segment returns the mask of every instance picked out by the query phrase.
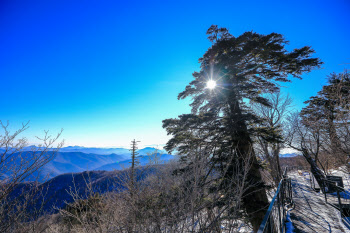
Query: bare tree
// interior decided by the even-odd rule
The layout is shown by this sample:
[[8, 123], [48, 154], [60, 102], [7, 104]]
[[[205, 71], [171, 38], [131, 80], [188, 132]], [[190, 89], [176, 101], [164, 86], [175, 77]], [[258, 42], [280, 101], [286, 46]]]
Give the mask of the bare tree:
[[284, 96], [279, 92], [273, 94], [269, 94], [265, 97], [269, 100], [269, 106], [261, 104], [256, 103], [252, 103], [252, 109], [260, 119], [258, 126], [260, 128], [260, 132], [257, 136], [257, 140], [260, 153], [268, 162], [272, 177], [276, 186], [279, 182], [282, 176], [279, 157], [281, 149], [283, 149], [284, 145], [284, 139], [283, 130], [286, 116], [289, 112], [292, 103], [292, 99], [288, 95]]
[[[38, 212], [43, 207], [34, 202], [46, 191], [38, 188], [38, 177], [42, 168], [55, 157], [56, 153], [62, 146], [64, 142], [59, 142], [57, 146], [53, 148], [62, 132], [59, 132], [56, 137], [51, 137], [46, 130], [42, 138], [37, 138], [42, 142], [36, 147], [32, 147], [29, 151], [25, 148], [27, 145], [27, 138], [19, 138], [21, 133], [28, 129], [30, 123], [22, 124], [21, 128], [13, 133], [9, 132], [9, 123], [4, 124], [0, 120], [0, 125], [2, 132], [0, 136], [0, 169], [0, 232], [6, 232], [15, 229], [18, 231], [20, 226], [28, 225], [23, 223], [34, 220], [34, 216], [38, 216]], [[29, 178], [32, 182], [26, 182]]]
[[302, 154], [309, 164], [311, 168], [311, 171], [320, 185], [322, 185], [325, 179], [325, 175], [319, 167], [320, 164], [322, 167], [322, 163], [317, 163], [319, 160], [319, 155], [321, 147], [321, 126], [320, 122], [312, 120], [313, 121], [307, 122], [301, 118], [300, 113], [296, 112], [291, 114], [288, 120], [289, 122], [287, 132], [287, 141], [288, 146], [302, 153]]
[[[248, 158], [244, 157], [244, 170], [240, 169], [243, 164], [238, 164], [228, 186], [229, 191], [224, 193], [211, 190], [215, 183], [223, 181], [215, 172], [208, 170], [208, 156], [203, 151], [195, 150], [188, 158], [189, 167], [177, 162], [154, 165], [144, 168], [140, 167], [137, 169], [146, 169], [144, 176], [137, 179], [138, 184], [132, 197], [129, 193], [130, 183], [130, 170], [116, 171], [115, 178], [119, 188], [116, 192], [109, 192], [102, 195], [98, 194], [91, 188], [86, 188], [92, 192], [86, 200], [83, 196], [78, 196], [72, 192], [75, 202], [59, 212], [63, 219], [56, 221], [50, 225], [48, 232], [124, 232], [184, 232], [234, 232], [243, 225], [251, 231], [251, 226], [245, 221], [242, 215], [242, 199], [246, 191], [249, 180], [248, 171], [253, 162]], [[224, 203], [220, 206], [216, 203]]]
[[136, 141], [135, 138], [131, 143], [131, 150], [130, 148], [132, 158], [131, 165], [131, 172], [130, 183], [131, 181], [130, 188], [130, 195], [133, 196], [135, 191], [134, 191], [136, 187], [135, 188], [136, 182], [136, 177], [135, 170], [137, 165], [139, 165], [139, 162], [137, 156], [138, 154], [137, 149], [138, 151], [137, 143], [140, 141]]
[[328, 86], [324, 86], [320, 94], [323, 99], [328, 99], [327, 103], [331, 103], [328, 108], [327, 121], [325, 132], [326, 133], [323, 148], [327, 153], [332, 155], [335, 159], [338, 166], [346, 166], [349, 172], [350, 170], [349, 162], [350, 160], [350, 73], [346, 70], [339, 74], [332, 73], [328, 78], [329, 82]]
[[[346, 70], [342, 73], [338, 74], [334, 73], [328, 76], [328, 84], [322, 87], [316, 96], [312, 96], [309, 100], [304, 103], [308, 104], [301, 110], [301, 122], [309, 132], [309, 136], [308, 140], [313, 143], [314, 150], [310, 150], [314, 157], [316, 162], [327, 172], [325, 168], [331, 166], [339, 167], [344, 165], [350, 168], [348, 164], [350, 151], [349, 144], [350, 132], [349, 128], [350, 118], [350, 75]], [[322, 155], [323, 162], [321, 161], [319, 155]], [[329, 162], [335, 163], [330, 165]]]

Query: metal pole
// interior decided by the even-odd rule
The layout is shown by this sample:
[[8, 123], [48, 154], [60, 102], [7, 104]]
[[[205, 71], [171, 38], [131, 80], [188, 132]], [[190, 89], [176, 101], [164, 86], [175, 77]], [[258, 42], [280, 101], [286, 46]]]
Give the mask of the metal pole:
[[328, 203], [327, 200], [326, 187], [325, 183], [326, 185], [326, 183], [323, 179], [323, 190], [325, 198], [325, 202]]
[[[281, 191], [283, 192], [283, 189], [282, 191], [281, 189], [278, 195], [277, 196], [277, 201], [278, 213], [280, 228], [280, 232], [284, 232], [282, 230], [283, 227], [282, 226], [281, 216], [280, 209], [281, 204], [280, 200], [281, 201], [279, 196], [280, 196]], [[283, 183], [284, 183], [282, 180], [282, 184], [281, 188], [283, 188]]]
[[341, 218], [343, 215], [343, 210], [341, 200], [338, 186], [336, 184], [337, 194], [338, 199], [340, 214], [341, 212]]

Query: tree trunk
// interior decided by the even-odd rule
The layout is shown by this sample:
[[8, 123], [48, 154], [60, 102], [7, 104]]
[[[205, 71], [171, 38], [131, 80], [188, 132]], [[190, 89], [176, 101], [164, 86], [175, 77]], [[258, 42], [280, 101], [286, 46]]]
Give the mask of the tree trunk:
[[259, 169], [259, 165], [251, 145], [249, 141], [241, 141], [237, 146], [237, 151], [243, 156], [251, 156], [251, 166], [247, 174], [248, 179], [245, 192], [243, 194], [243, 206], [247, 214], [248, 218], [252, 225], [254, 232], [258, 230], [261, 223], [265, 215], [269, 205], [269, 202], [266, 195], [265, 186], [262, 180], [261, 174]]
[[[242, 200], [244, 209], [251, 224], [254, 232], [257, 232], [269, 206], [269, 202], [266, 193], [265, 188], [259, 168], [260, 167], [254, 152], [252, 145], [252, 141], [250, 137], [246, 123], [240, 109], [239, 103], [236, 98], [230, 105], [230, 126], [232, 140], [232, 144], [235, 154], [236, 159], [231, 160], [229, 167], [232, 171], [225, 174], [232, 177], [237, 161], [240, 169], [243, 170], [247, 158], [250, 158], [251, 165], [249, 170], [247, 173], [248, 180], [246, 181], [246, 185]], [[225, 177], [229, 179], [231, 177]]]
[[280, 165], [279, 156], [280, 151], [280, 147], [279, 143], [273, 144], [271, 145], [272, 149], [272, 155], [270, 155], [270, 153], [268, 149], [269, 144], [266, 142], [267, 143], [262, 142], [260, 144], [263, 149], [266, 158], [270, 165], [271, 173], [271, 175], [275, 183], [276, 187], [277, 187], [282, 177], [282, 173]]
[[324, 188], [324, 182], [326, 178], [322, 171], [318, 166], [316, 163], [316, 161], [312, 158], [307, 150], [308, 149], [303, 148], [302, 151], [303, 155], [309, 164], [311, 168], [311, 172], [312, 172], [320, 187]]
[[328, 134], [330, 139], [330, 143], [331, 151], [337, 160], [337, 161], [339, 164], [340, 165], [347, 164], [348, 160], [348, 157], [346, 153], [345, 154], [342, 148], [342, 145], [337, 134], [336, 128], [334, 124], [334, 117], [328, 117]]
[[278, 180], [281, 180], [282, 176], [282, 171], [280, 165], [280, 161], [279, 157], [280, 151], [280, 145], [278, 142], [277, 144], [273, 146], [274, 160], [276, 161], [274, 161], [276, 165], [277, 174], [278, 176]]

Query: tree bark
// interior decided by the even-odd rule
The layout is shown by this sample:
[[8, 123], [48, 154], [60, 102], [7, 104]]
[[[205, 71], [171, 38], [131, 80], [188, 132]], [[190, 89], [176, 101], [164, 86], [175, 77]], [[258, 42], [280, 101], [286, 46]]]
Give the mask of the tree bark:
[[[244, 169], [244, 159], [250, 158], [251, 165], [249, 170], [247, 173], [248, 180], [243, 195], [242, 202], [248, 218], [253, 227], [253, 231], [257, 232], [269, 206], [269, 202], [266, 194], [265, 187], [259, 168], [260, 168], [252, 146], [252, 141], [249, 134], [248, 129], [241, 111], [238, 101], [236, 99], [230, 106], [230, 125], [233, 145], [235, 152], [236, 159], [231, 160], [231, 163], [239, 163], [239, 169]], [[234, 170], [235, 164], [230, 164], [230, 169]], [[228, 172], [227, 175], [233, 175], [235, 172]]]
[[280, 151], [280, 145], [278, 142], [274, 147], [274, 157], [276, 165], [278, 177], [279, 181], [282, 177], [282, 171], [280, 165], [280, 161], [279, 157]]
[[318, 166], [315, 160], [315, 159], [312, 158], [307, 150], [308, 149], [302, 148], [302, 153], [305, 158], [309, 164], [311, 168], [311, 172], [312, 172], [320, 187], [324, 188], [324, 182], [326, 178], [323, 173], [321, 169]]

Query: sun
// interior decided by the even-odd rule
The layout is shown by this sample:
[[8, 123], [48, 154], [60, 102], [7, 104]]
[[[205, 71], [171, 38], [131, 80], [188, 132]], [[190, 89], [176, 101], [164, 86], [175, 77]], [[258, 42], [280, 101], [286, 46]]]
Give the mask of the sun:
[[216, 81], [215, 81], [211, 79], [212, 80], [208, 80], [207, 83], [207, 87], [206, 85], [207, 88], [212, 90], [213, 89], [215, 88], [217, 84], [216, 85]]

